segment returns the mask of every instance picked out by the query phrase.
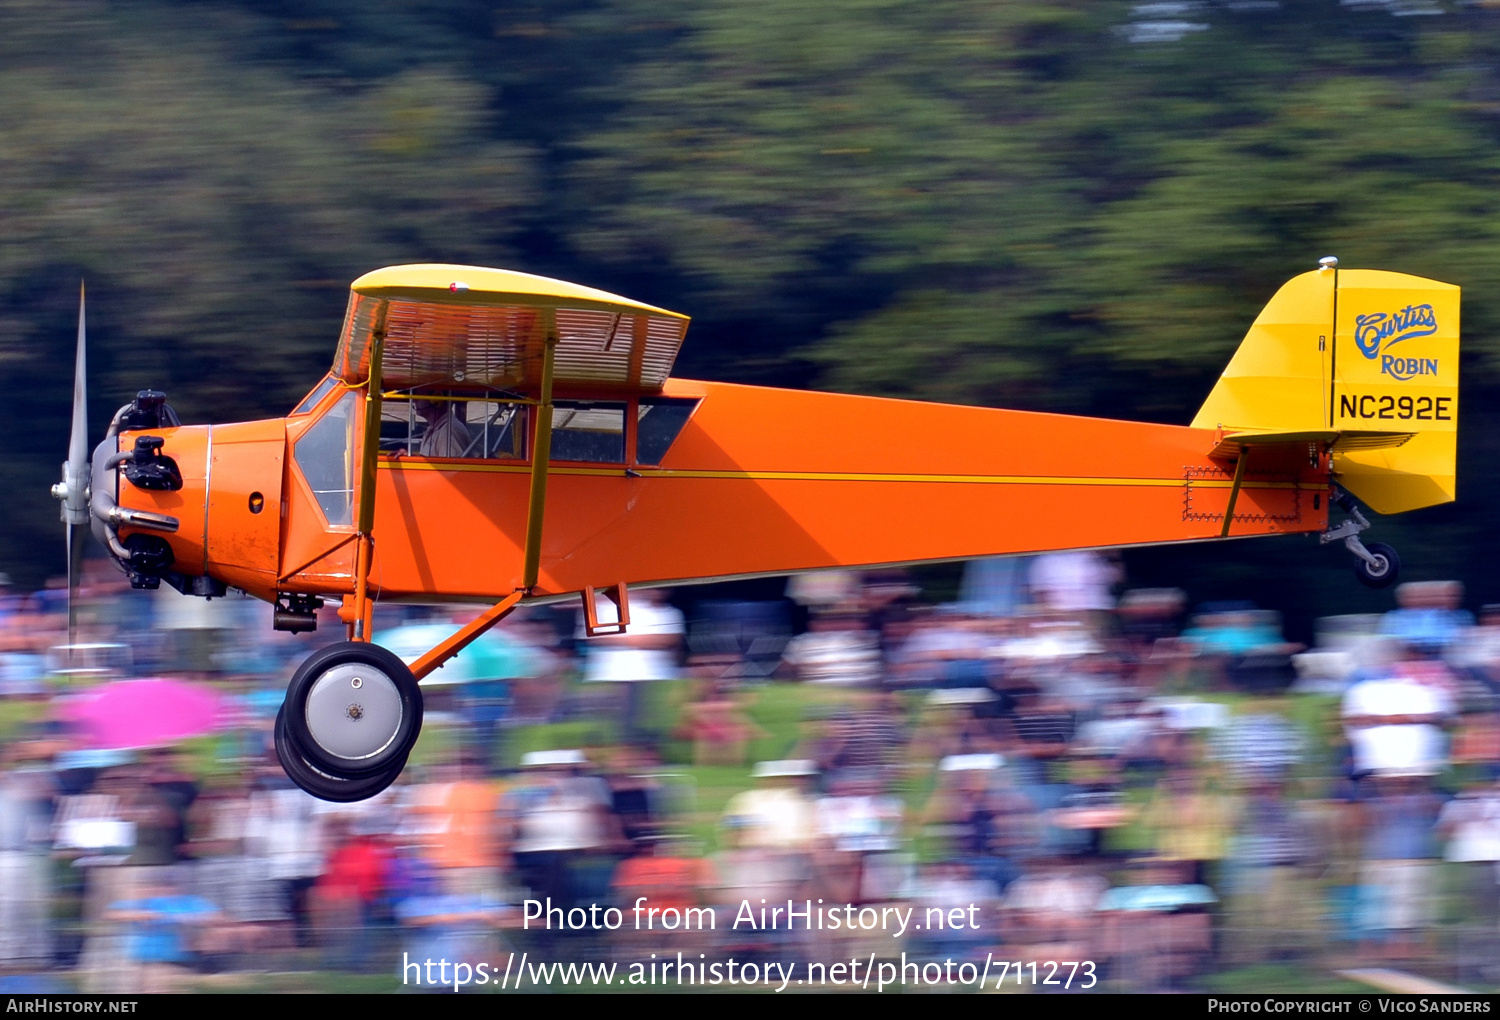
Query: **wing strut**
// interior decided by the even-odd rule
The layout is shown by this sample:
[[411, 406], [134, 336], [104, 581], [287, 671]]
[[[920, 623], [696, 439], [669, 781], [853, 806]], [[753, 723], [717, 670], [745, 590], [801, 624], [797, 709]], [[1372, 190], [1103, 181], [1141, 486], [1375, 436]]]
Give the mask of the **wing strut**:
[[1227, 537], [1231, 527], [1235, 507], [1241, 488], [1246, 464], [1249, 458], [1249, 446], [1240, 445], [1239, 450], [1220, 537]]
[[373, 555], [373, 528], [375, 511], [376, 477], [382, 407], [382, 375], [388, 301], [381, 301], [372, 333], [366, 394], [365, 416], [360, 474], [360, 495], [356, 525], [357, 534], [353, 620], [350, 625], [350, 641], [369, 641], [373, 604], [368, 595], [368, 583]]
[[552, 398], [555, 352], [558, 344], [555, 311], [549, 308], [544, 311], [546, 332], [540, 393], [535, 434], [525, 546], [522, 591], [529, 593], [537, 583], [539, 572], [540, 547], [545, 506], [553, 422], [553, 407]]

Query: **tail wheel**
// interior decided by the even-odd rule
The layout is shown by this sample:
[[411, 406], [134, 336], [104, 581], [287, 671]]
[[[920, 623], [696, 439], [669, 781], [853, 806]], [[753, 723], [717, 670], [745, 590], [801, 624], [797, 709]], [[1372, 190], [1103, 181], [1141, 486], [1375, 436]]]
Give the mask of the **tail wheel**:
[[274, 733], [277, 756], [283, 770], [292, 782], [310, 795], [326, 801], [344, 803], [365, 800], [382, 792], [392, 784], [404, 769], [406, 762], [405, 756], [386, 766], [384, 771], [352, 778], [329, 775], [313, 767], [300, 752], [296, 739], [289, 731], [284, 704], [278, 711]]
[[342, 642], [315, 653], [297, 671], [289, 685], [284, 703], [286, 728], [300, 754], [312, 767], [328, 775], [348, 779], [384, 773], [394, 763], [405, 761], [420, 732], [424, 701], [416, 679], [403, 661], [387, 649], [365, 642]]
[[1399, 557], [1394, 548], [1382, 543], [1366, 543], [1365, 548], [1375, 562], [1371, 563], [1356, 557], [1354, 564], [1354, 570], [1360, 582], [1369, 587], [1378, 589], [1387, 587], [1394, 583], [1399, 574], [1401, 565]]

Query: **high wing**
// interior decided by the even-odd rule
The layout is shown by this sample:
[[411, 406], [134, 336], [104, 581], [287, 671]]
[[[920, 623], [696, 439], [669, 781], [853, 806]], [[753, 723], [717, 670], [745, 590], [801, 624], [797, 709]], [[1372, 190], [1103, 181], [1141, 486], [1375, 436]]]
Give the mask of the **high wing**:
[[434, 264], [389, 267], [369, 273], [354, 282], [332, 372], [345, 383], [356, 386], [369, 377], [369, 355], [377, 332], [384, 335], [382, 386], [395, 389], [442, 385], [536, 393], [540, 389], [545, 343], [550, 331], [557, 337], [553, 382], [559, 389], [584, 388], [623, 395], [658, 393], [669, 375], [686, 333], [689, 317], [588, 287], [512, 271], [464, 266]]

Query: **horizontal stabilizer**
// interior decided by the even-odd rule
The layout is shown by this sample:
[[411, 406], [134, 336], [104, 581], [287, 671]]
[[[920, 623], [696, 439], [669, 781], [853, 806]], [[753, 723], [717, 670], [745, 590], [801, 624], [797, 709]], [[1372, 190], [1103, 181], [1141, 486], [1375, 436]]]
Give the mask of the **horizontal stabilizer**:
[[1220, 438], [1210, 453], [1211, 457], [1231, 460], [1237, 458], [1243, 449], [1260, 446], [1272, 446], [1299, 443], [1321, 444], [1332, 442], [1340, 435], [1335, 431], [1300, 430], [1296, 431], [1244, 432], [1225, 435]]
[[1391, 449], [1403, 446], [1418, 434], [1413, 432], [1376, 432], [1344, 431], [1335, 443], [1334, 448], [1335, 452], [1362, 450]]
[[1234, 459], [1245, 448], [1296, 444], [1303, 443], [1322, 445], [1331, 443], [1335, 452], [1394, 448], [1402, 446], [1416, 436], [1415, 432], [1398, 432], [1355, 430], [1330, 431], [1302, 430], [1303, 431], [1246, 432], [1227, 435], [1221, 438], [1210, 453], [1213, 458]]

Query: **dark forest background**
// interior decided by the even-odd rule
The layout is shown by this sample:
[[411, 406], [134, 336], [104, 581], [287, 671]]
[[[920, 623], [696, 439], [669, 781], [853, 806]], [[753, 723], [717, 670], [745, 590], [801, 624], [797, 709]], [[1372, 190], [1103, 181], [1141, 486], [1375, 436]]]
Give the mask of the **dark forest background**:
[[[48, 489], [66, 452], [77, 280], [89, 281], [92, 442], [116, 407], [144, 385], [165, 389], [187, 422], [283, 415], [327, 368], [351, 279], [376, 266], [425, 260], [498, 266], [577, 280], [693, 315], [678, 375], [1181, 423], [1188, 421], [1259, 309], [1282, 282], [1333, 253], [1346, 265], [1429, 275], [1464, 287], [1463, 428], [1458, 504], [1383, 521], [1374, 536], [1402, 550], [1408, 578], [1463, 577], [1473, 602], [1500, 601], [1493, 551], [1500, 453], [1500, 3], [1439, 0], [1236, 0], [1131, 4], [1108, 0], [760, 0], [754, 4], [706, 0], [285, 0], [0, 0], [0, 366], [13, 460], [0, 522], [0, 567], [26, 586], [63, 570], [62, 530]], [[1133, 584], [1182, 584], [1195, 598], [1250, 597], [1304, 622], [1319, 613], [1387, 608], [1391, 595], [1358, 589], [1342, 551], [1292, 538], [1127, 553]]]

